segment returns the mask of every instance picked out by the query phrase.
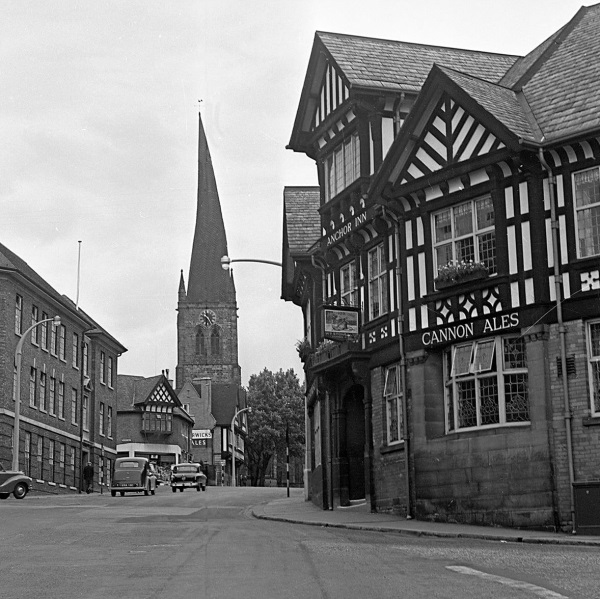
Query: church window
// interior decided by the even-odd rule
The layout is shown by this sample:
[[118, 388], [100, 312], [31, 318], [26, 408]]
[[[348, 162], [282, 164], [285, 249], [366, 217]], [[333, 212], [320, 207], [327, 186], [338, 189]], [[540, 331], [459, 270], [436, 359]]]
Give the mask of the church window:
[[201, 330], [197, 330], [196, 337], [196, 354], [202, 355], [200, 356], [206, 355], [205, 346], [205, 336], [203, 331]]
[[211, 355], [215, 356], [220, 354], [220, 333], [218, 328], [214, 328], [211, 334], [211, 340], [210, 338], [211, 346]]

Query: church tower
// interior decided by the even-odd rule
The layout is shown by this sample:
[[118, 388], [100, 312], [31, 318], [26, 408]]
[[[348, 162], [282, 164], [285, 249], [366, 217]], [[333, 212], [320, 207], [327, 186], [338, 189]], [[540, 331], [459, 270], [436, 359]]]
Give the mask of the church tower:
[[198, 173], [197, 213], [187, 290], [182, 270], [179, 284], [177, 325], [178, 337], [178, 364], [176, 370], [176, 388], [181, 389], [184, 383], [203, 378], [210, 378], [213, 384], [241, 384], [241, 374], [238, 362], [237, 308], [235, 287], [232, 275], [221, 267], [221, 257], [228, 254], [225, 230], [212, 162], [202, 121], [199, 115]]

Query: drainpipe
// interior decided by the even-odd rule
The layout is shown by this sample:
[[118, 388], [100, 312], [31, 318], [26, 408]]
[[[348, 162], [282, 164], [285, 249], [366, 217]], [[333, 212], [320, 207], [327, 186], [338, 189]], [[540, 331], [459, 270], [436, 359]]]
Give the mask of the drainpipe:
[[567, 378], [566, 341], [566, 332], [563, 319], [562, 306], [562, 283], [559, 260], [558, 230], [559, 226], [555, 204], [555, 189], [556, 179], [543, 155], [543, 151], [540, 147], [538, 154], [541, 165], [548, 175], [550, 208], [551, 212], [551, 228], [554, 269], [555, 298], [560, 346], [560, 357], [562, 373], [562, 384], [565, 428], [566, 434], [567, 450], [570, 490], [570, 507], [572, 526], [572, 534], [576, 533], [574, 490], [573, 484], [575, 480], [572, 435], [572, 418]]

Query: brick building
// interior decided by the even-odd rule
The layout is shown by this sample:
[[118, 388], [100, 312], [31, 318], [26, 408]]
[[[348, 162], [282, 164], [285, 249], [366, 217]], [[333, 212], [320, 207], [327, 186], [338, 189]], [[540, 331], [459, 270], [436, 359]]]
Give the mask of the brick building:
[[[308, 431], [309, 492], [313, 501], [326, 509], [364, 500], [373, 510], [398, 512], [426, 519], [539, 528], [598, 530], [600, 522], [590, 523], [585, 496], [600, 493], [600, 345], [599, 268], [600, 160], [599, 79], [600, 5], [582, 8], [568, 23], [524, 58], [317, 32], [289, 147], [316, 160], [320, 183], [318, 212], [322, 232], [300, 243], [287, 220], [284, 235], [283, 297], [303, 307], [309, 351], [306, 356]], [[305, 212], [307, 224], [314, 221], [314, 212]]]
[[[15, 355], [21, 341], [19, 467], [34, 479], [34, 489], [53, 493], [81, 489], [81, 465], [92, 461], [95, 471], [95, 484], [106, 484], [116, 452], [116, 382], [118, 357], [127, 350], [94, 320], [51, 286], [25, 262], [4, 246], [0, 245], [0, 460], [8, 468], [13, 460], [13, 444], [17, 374]], [[57, 315], [61, 324], [55, 327], [51, 320]], [[28, 333], [29, 327], [37, 325]]]
[[231, 473], [231, 459], [235, 452], [238, 474], [245, 464], [244, 441], [246, 430], [245, 411], [237, 421], [235, 444], [231, 440], [230, 425], [236, 411], [245, 407], [245, 394], [241, 386], [241, 371], [238, 362], [237, 306], [233, 275], [222, 268], [221, 258], [227, 255], [227, 242], [213, 166], [202, 121], [199, 116], [198, 177], [197, 215], [187, 288], [182, 270], [178, 294], [177, 320], [178, 344], [178, 362], [176, 370], [176, 389], [182, 403], [189, 406], [189, 412], [196, 422], [193, 434], [192, 452], [195, 457], [205, 457], [209, 477], [216, 481], [227, 481]]

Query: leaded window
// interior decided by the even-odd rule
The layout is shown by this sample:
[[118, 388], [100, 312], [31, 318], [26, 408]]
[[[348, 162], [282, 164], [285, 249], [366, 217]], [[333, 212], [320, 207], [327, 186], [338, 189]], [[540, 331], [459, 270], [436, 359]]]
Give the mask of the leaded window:
[[600, 321], [588, 323], [587, 330], [588, 356], [589, 381], [590, 389], [590, 404], [591, 414], [595, 416], [600, 416]]
[[593, 168], [573, 174], [573, 180], [577, 229], [577, 249], [579, 258], [583, 258], [600, 254], [600, 167]]
[[341, 305], [346, 306], [358, 306], [358, 292], [356, 270], [356, 263], [353, 261], [344, 266], [340, 270], [340, 287]]
[[401, 370], [399, 365], [394, 365], [387, 368], [385, 372], [384, 391], [383, 393], [386, 406], [386, 438], [388, 446], [399, 442], [403, 440], [403, 424], [404, 418], [402, 400]]
[[518, 423], [529, 422], [530, 417], [529, 408], [527, 363], [524, 340], [520, 337], [497, 337], [453, 346], [445, 355], [446, 404], [447, 431], [452, 432], [464, 429], [498, 426]]
[[449, 263], [474, 262], [480, 262], [484, 264], [490, 274], [495, 274], [497, 270], [496, 257], [495, 220], [494, 209], [491, 196], [487, 195], [483, 197], [450, 207], [433, 214], [433, 229], [434, 251], [436, 271]]
[[384, 245], [383, 242], [368, 252], [368, 270], [369, 292], [369, 318], [374, 319], [388, 312], [388, 297], [387, 274]]
[[347, 139], [335, 148], [331, 154], [325, 159], [325, 199], [328, 201], [346, 188], [360, 176], [360, 147], [358, 134], [354, 133]]

